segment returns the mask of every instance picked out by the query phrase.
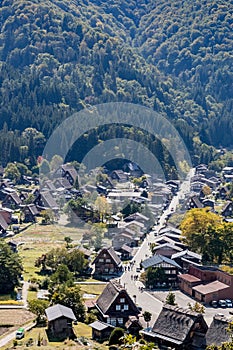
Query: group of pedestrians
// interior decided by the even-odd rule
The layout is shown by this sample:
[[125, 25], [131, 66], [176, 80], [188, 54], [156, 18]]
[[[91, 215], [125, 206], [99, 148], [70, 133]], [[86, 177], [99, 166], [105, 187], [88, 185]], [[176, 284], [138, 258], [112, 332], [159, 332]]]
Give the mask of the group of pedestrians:
[[137, 281], [138, 279], [138, 275], [131, 275], [131, 280]]
[[128, 265], [127, 265], [123, 267], [123, 268], [125, 272], [130, 271], [132, 271], [133, 267], [135, 263], [135, 261], [130, 262]]

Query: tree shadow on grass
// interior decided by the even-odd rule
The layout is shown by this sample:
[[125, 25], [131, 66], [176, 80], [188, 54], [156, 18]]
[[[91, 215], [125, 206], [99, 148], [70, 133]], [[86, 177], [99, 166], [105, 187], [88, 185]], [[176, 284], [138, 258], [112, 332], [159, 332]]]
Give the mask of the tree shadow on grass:
[[67, 339], [75, 340], [76, 336], [74, 332], [73, 329], [68, 332], [62, 332], [56, 333], [56, 334], [52, 332], [48, 329], [46, 331], [47, 337], [49, 342], [63, 342]]

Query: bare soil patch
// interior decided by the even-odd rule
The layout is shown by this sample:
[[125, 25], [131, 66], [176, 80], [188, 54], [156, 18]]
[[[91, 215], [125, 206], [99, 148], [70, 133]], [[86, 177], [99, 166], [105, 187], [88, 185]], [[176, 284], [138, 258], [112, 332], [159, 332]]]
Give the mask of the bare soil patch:
[[22, 309], [0, 309], [0, 327], [3, 328], [7, 325], [8, 326], [19, 326], [35, 319], [35, 315], [32, 313], [26, 310]]

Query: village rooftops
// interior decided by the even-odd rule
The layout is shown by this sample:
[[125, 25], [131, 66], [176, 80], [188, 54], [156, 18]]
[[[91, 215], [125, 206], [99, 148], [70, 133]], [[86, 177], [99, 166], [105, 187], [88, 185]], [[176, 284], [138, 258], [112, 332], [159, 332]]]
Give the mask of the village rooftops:
[[95, 264], [98, 259], [100, 252], [102, 257], [102, 255], [107, 253], [113, 260], [117, 266], [120, 266], [122, 264], [121, 260], [114, 249], [112, 248], [114, 247], [107, 247], [102, 249], [94, 260], [92, 264]]
[[76, 318], [71, 308], [58, 304], [47, 308], [45, 311], [47, 318], [49, 322], [59, 318], [61, 317], [65, 317], [74, 321], [76, 320]]
[[184, 343], [193, 328], [194, 324], [200, 322], [202, 325], [203, 332], [207, 331], [208, 327], [204, 320], [202, 315], [196, 312], [185, 309], [179, 307], [165, 304], [163, 308], [156, 321], [152, 329], [151, 336], [170, 342], [173, 344], [180, 345]]
[[229, 285], [226, 284], [216, 280], [216, 281], [211, 282], [206, 284], [201, 284], [194, 287], [193, 286], [193, 290], [194, 290], [199, 293], [203, 295], [209, 294], [221, 290], [229, 288]]
[[171, 265], [179, 269], [181, 269], [180, 265], [178, 265], [175, 261], [168, 258], [164, 256], [160, 255], [155, 255], [143, 261], [141, 264], [144, 269], [146, 269], [153, 266], [158, 265], [163, 263]]
[[184, 250], [180, 252], [176, 253], [172, 255], [172, 259], [181, 258], [185, 256], [187, 257], [185, 258], [194, 258], [198, 260], [201, 260], [202, 256], [201, 255], [188, 250], [189, 249], [185, 250]]
[[201, 282], [201, 279], [200, 279], [193, 275], [189, 274], [183, 274], [178, 277], [188, 282], [192, 283]]
[[205, 342], [204, 346], [215, 345], [215, 346], [219, 346], [224, 342], [230, 341], [230, 333], [226, 330], [228, 329], [230, 320], [225, 317], [217, 315], [215, 315], [211, 324], [206, 334], [205, 338]]
[[[119, 280], [111, 280], [106, 286], [103, 291], [102, 293], [97, 300], [96, 305], [97, 308], [105, 318], [111, 311], [111, 306], [115, 303], [117, 299], [120, 295], [124, 295], [124, 298], [127, 299], [127, 304], [129, 304], [129, 310], [127, 311], [125, 310], [124, 314], [130, 313], [132, 315], [138, 315], [140, 312], [128, 294], [126, 290], [118, 281]], [[117, 311], [118, 313], [122, 311]]]

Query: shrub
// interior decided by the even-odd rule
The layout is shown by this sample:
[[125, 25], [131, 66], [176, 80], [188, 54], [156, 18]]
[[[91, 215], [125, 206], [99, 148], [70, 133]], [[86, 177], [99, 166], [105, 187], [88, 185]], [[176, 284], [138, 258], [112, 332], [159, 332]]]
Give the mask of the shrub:
[[119, 328], [116, 328], [111, 332], [109, 340], [109, 345], [119, 344], [121, 343], [120, 338], [122, 338], [124, 335], [124, 331], [123, 329], [118, 327]]

